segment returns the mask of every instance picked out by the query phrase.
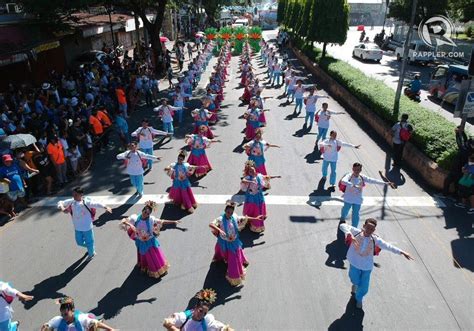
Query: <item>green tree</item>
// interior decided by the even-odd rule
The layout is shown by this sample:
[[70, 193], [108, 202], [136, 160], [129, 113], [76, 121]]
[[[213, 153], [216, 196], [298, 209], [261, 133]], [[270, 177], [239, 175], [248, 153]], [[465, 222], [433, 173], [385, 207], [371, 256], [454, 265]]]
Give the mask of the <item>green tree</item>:
[[310, 20], [310, 26], [307, 37], [309, 41], [314, 41], [323, 43], [323, 48], [322, 57], [325, 57], [326, 53], [326, 47], [328, 43], [343, 44], [347, 38], [347, 32], [349, 28], [349, 6], [347, 0], [314, 0], [311, 11]]
[[301, 8], [302, 8], [302, 12], [300, 14], [301, 18], [297, 28], [297, 34], [301, 36], [302, 37], [307, 37], [309, 32], [310, 24], [310, 17], [313, 4], [313, 0], [304, 0], [304, 3]]
[[290, 27], [291, 15], [292, 17], [294, 6], [294, 0], [288, 0], [288, 3], [286, 7], [284, 19], [283, 24], [288, 28]]
[[293, 3], [293, 9], [292, 9], [288, 24], [289, 28], [293, 29], [292, 30], [292, 31], [296, 31], [296, 28], [299, 22], [299, 20], [301, 13], [301, 0], [294, 0]]
[[283, 24], [285, 16], [286, 9], [288, 4], [288, 1], [286, 0], [280, 0], [278, 1], [277, 16], [277, 21], [279, 24]]
[[[448, 0], [418, 0], [417, 5], [415, 21], [415, 25], [418, 25], [423, 20], [433, 16], [440, 15], [446, 15], [448, 8]], [[389, 8], [389, 12], [388, 16], [404, 22], [409, 24], [411, 15], [412, 0], [395, 0], [390, 3]], [[460, 0], [451, 0], [457, 2]]]
[[458, 20], [463, 22], [467, 22], [473, 20], [474, 20], [474, 1], [470, 0], [449, 0], [449, 5], [448, 3], [450, 16]]

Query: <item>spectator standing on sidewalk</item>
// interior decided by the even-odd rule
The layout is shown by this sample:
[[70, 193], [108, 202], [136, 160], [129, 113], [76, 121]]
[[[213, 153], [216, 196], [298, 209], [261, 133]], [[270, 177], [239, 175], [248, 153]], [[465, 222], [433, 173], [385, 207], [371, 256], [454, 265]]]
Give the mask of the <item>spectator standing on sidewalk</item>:
[[400, 121], [395, 124], [392, 128], [393, 146], [393, 166], [399, 168], [401, 167], [403, 152], [406, 143], [410, 138], [413, 131], [413, 126], [408, 123], [408, 114], [402, 114]]
[[344, 232], [347, 236], [346, 242], [350, 245], [347, 254], [347, 258], [350, 264], [349, 273], [349, 277], [352, 283], [351, 292], [355, 297], [356, 303], [356, 307], [362, 309], [363, 297], [368, 293], [371, 273], [374, 265], [374, 255], [378, 255], [380, 250], [387, 250], [395, 254], [402, 255], [408, 260], [413, 260], [410, 254], [385, 241], [374, 234], [377, 224], [377, 220], [370, 218], [365, 221], [362, 231], [355, 227], [344, 224], [340, 224], [340, 230]]
[[121, 151], [126, 150], [130, 141], [129, 129], [128, 124], [122, 113], [118, 112], [116, 116], [115, 121], [115, 127], [122, 145], [120, 149], [123, 150]]
[[[170, 135], [169, 133], [159, 130], [154, 129], [152, 126], [149, 126], [149, 121], [146, 117], [142, 121], [142, 126], [137, 129], [132, 133], [132, 137], [137, 137], [139, 142], [139, 147], [142, 152], [149, 155], [153, 155], [153, 144], [154, 146], [153, 139], [154, 135], [161, 135], [166, 136]], [[148, 159], [148, 168], [151, 169], [152, 167], [152, 159]]]
[[96, 208], [104, 208], [108, 213], [112, 213], [112, 208], [95, 201], [88, 197], [84, 197], [84, 190], [80, 187], [75, 187], [73, 190], [73, 198], [63, 200], [58, 202], [58, 209], [67, 214], [71, 214], [72, 220], [75, 230], [75, 239], [78, 246], [87, 248], [88, 259], [92, 259], [96, 254], [94, 241], [93, 222], [96, 215]]
[[47, 146], [47, 151], [54, 166], [56, 170], [56, 173], [59, 186], [62, 187], [67, 183], [67, 165], [65, 156], [65, 152], [62, 145], [58, 140], [56, 136], [51, 137]]
[[468, 163], [463, 166], [462, 171], [462, 176], [458, 182], [458, 194], [461, 201], [455, 204], [456, 207], [461, 208], [466, 208], [466, 205], [471, 205], [467, 212], [469, 214], [474, 214], [474, 153], [468, 158]]
[[120, 86], [116, 88], [115, 91], [117, 98], [118, 103], [119, 111], [123, 114], [124, 118], [128, 118], [127, 107], [127, 101], [126, 97], [125, 88], [122, 86]]
[[193, 47], [190, 42], [189, 44], [188, 42], [187, 47], [188, 57], [191, 62], [192, 59]]

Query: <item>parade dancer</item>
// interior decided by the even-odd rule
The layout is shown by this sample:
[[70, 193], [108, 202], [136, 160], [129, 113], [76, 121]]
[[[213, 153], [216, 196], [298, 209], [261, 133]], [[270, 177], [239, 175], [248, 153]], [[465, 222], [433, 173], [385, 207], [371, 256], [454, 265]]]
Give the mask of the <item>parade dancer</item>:
[[156, 156], [147, 154], [137, 149], [137, 144], [133, 142], [129, 144], [129, 150], [124, 152], [117, 155], [116, 158], [120, 160], [124, 160], [126, 165], [126, 171], [130, 178], [132, 185], [136, 189], [136, 193], [141, 197], [143, 195], [144, 185], [144, 170], [145, 162], [149, 162], [155, 160], [161, 160], [161, 158]]
[[264, 221], [266, 218], [266, 208], [263, 190], [270, 188], [270, 180], [273, 178], [280, 178], [280, 176], [271, 176], [258, 174], [255, 168], [255, 164], [252, 160], [245, 163], [244, 176], [241, 182], [241, 189], [245, 194], [245, 200], [243, 210], [243, 214], [253, 218], [263, 216], [257, 220], [249, 220], [250, 230], [257, 233], [261, 233], [265, 230]]
[[137, 248], [137, 267], [144, 273], [153, 278], [160, 278], [168, 273], [169, 265], [162, 251], [157, 237], [163, 225], [170, 224], [177, 225], [179, 221], [160, 220], [151, 215], [155, 211], [156, 203], [152, 201], [147, 201], [140, 215], [134, 214], [126, 218], [121, 221], [121, 228], [126, 231], [131, 239], [134, 240]]
[[[287, 103], [289, 104], [293, 102], [295, 97], [294, 95], [296, 87], [296, 84], [298, 80], [302, 80], [306, 78], [304, 77], [296, 76], [295, 72], [293, 71], [292, 71], [288, 79], [287, 99]], [[289, 99], [291, 96], [292, 100], [290, 101]]]
[[185, 100], [193, 95], [182, 92], [182, 87], [180, 86], [176, 86], [175, 90], [176, 91], [170, 94], [172, 96], [174, 104], [173, 104], [177, 109], [178, 119], [178, 123], [181, 124], [183, 120], [184, 106]]
[[97, 319], [96, 316], [90, 313], [83, 313], [75, 309], [74, 300], [69, 297], [64, 297], [57, 300], [56, 303], [60, 305], [60, 316], [54, 317], [41, 327], [41, 331], [83, 331], [90, 331], [99, 329], [113, 331], [116, 330], [100, 320]]
[[[317, 90], [315, 86], [313, 86], [309, 88], [309, 95], [304, 98], [305, 108], [306, 112], [305, 116], [305, 120], [304, 127], [308, 127], [310, 131], [312, 127], [315, 115], [316, 109], [316, 104], [318, 99], [323, 98], [329, 98], [328, 96], [324, 96], [316, 95]], [[310, 123], [309, 127], [307, 126], [308, 118]]]
[[88, 197], [84, 197], [84, 190], [80, 187], [75, 187], [73, 190], [73, 198], [64, 200], [58, 202], [58, 209], [67, 214], [71, 214], [72, 220], [75, 230], [75, 239], [78, 246], [87, 248], [88, 258], [90, 260], [96, 255], [94, 239], [93, 224], [96, 214], [96, 208], [104, 208], [108, 213], [112, 213], [112, 209], [104, 204], [95, 201]]
[[178, 108], [173, 106], [168, 105], [168, 101], [165, 97], [161, 100], [161, 104], [160, 106], [153, 109], [153, 111], [158, 113], [158, 117], [161, 119], [163, 126], [163, 131], [168, 133], [172, 135], [174, 133], [173, 120], [174, 113], [178, 110]]
[[13, 309], [10, 307], [15, 298], [17, 298], [23, 302], [30, 301], [35, 297], [27, 295], [10, 286], [10, 284], [6, 282], [0, 281], [0, 331], [18, 331], [19, 321], [12, 321], [12, 315]]
[[215, 246], [215, 252], [213, 261], [224, 261], [227, 265], [226, 280], [233, 286], [240, 286], [245, 278], [245, 269], [249, 264], [243, 252], [242, 243], [239, 238], [239, 231], [243, 229], [249, 219], [257, 221], [261, 220], [264, 218], [261, 214], [257, 217], [241, 217], [234, 213], [235, 209], [235, 203], [230, 200], [226, 202], [224, 213], [209, 224], [213, 234], [217, 237], [217, 242]]
[[246, 140], [251, 140], [255, 138], [255, 133], [257, 129], [261, 127], [261, 122], [259, 121], [261, 114], [263, 110], [256, 108], [256, 104], [254, 104], [244, 113], [243, 118], [246, 119], [246, 125], [245, 136]]
[[315, 114], [316, 120], [318, 124], [318, 133], [317, 138], [315, 144], [315, 149], [317, 149], [318, 143], [320, 139], [324, 140], [325, 139], [330, 125], [330, 121], [331, 115], [335, 115], [344, 114], [344, 112], [339, 112], [328, 110], [328, 106], [327, 102], [322, 104], [322, 109], [320, 110]]
[[378, 255], [381, 250], [387, 250], [395, 254], [403, 255], [408, 260], [413, 260], [411, 255], [385, 241], [378, 236], [374, 234], [378, 222], [374, 218], [370, 218], [365, 221], [362, 230], [346, 224], [340, 224], [339, 228], [347, 235], [346, 241], [350, 246], [347, 253], [347, 258], [350, 264], [349, 277], [352, 284], [351, 292], [355, 297], [356, 303], [356, 307], [362, 309], [362, 304], [364, 296], [368, 293], [371, 274], [374, 264], [374, 255]]
[[[141, 151], [146, 154], [153, 156], [153, 145], [154, 145], [153, 141], [154, 135], [170, 136], [171, 134], [167, 132], [155, 129], [151, 126], [149, 126], [149, 121], [146, 117], [142, 121], [142, 126], [136, 129], [131, 135], [133, 137], [137, 137], [139, 142], [138, 146]], [[147, 168], [151, 170], [152, 168], [153, 158], [148, 158]]]
[[207, 125], [201, 125], [199, 132], [199, 134], [186, 135], [186, 139], [185, 141], [188, 146], [190, 146], [191, 150], [188, 160], [188, 164], [199, 167], [195, 170], [194, 174], [197, 178], [203, 176], [213, 169], [207, 157], [205, 149], [210, 147], [211, 143], [216, 142], [221, 142], [220, 140], [214, 139], [210, 139], [206, 137], [208, 129]]
[[337, 139], [337, 132], [333, 130], [330, 133], [330, 137], [320, 142], [319, 141], [319, 146], [320, 152], [323, 157], [322, 172], [322, 179], [326, 180], [329, 165], [331, 169], [330, 180], [330, 184], [329, 189], [334, 189], [336, 182], [336, 171], [338, 156], [340, 150], [343, 146], [352, 148], [359, 149], [361, 145], [355, 145], [345, 142], [341, 141]]
[[194, 296], [199, 300], [193, 309], [175, 313], [163, 321], [163, 325], [167, 331], [172, 331], [234, 331], [232, 328], [215, 319], [214, 315], [207, 313], [216, 299], [216, 294], [214, 290], [210, 289], [203, 289]]
[[186, 157], [186, 151], [181, 150], [178, 155], [177, 162], [170, 165], [163, 170], [172, 178], [172, 186], [169, 192], [169, 198], [175, 205], [179, 205], [182, 210], [186, 210], [192, 214], [197, 207], [197, 203], [194, 197], [189, 179], [198, 167], [185, 162], [184, 161]]
[[358, 227], [360, 217], [359, 216], [360, 211], [363, 200], [363, 190], [366, 184], [388, 185], [393, 188], [396, 186], [391, 182], [378, 180], [361, 174], [362, 166], [360, 163], [354, 163], [352, 169], [352, 173], [345, 174], [342, 178], [339, 185], [341, 190], [344, 194], [343, 198], [344, 204], [341, 210], [341, 216], [340, 221], [344, 223], [352, 207], [352, 226], [356, 228]]
[[194, 129], [193, 133], [196, 134], [200, 133], [200, 127], [204, 125], [207, 128], [206, 133], [206, 137], [210, 139], [212, 139], [215, 137], [209, 127], [209, 120], [212, 116], [212, 115], [207, 109], [211, 103], [210, 99], [206, 98], [203, 98], [202, 103], [202, 108], [193, 110], [192, 115], [194, 119]]
[[264, 175], [267, 175], [265, 164], [265, 160], [264, 153], [268, 148], [273, 147], [280, 148], [280, 146], [268, 143], [262, 139], [263, 132], [264, 131], [260, 128], [256, 130], [255, 137], [253, 140], [245, 144], [244, 148], [248, 156], [248, 160], [253, 161], [255, 165], [257, 173]]
[[297, 85], [296, 85], [294, 90], [293, 95], [295, 99], [295, 105], [294, 114], [300, 114], [303, 106], [303, 100], [304, 100], [303, 96], [305, 91], [305, 87], [302, 84], [302, 80], [298, 79], [300, 80], [297, 80]]

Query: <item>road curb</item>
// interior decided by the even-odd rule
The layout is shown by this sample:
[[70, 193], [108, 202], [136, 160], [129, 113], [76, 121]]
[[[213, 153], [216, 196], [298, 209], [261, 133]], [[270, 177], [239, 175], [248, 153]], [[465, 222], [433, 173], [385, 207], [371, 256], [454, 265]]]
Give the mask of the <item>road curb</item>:
[[[298, 49], [294, 46], [290, 46], [296, 56], [313, 75], [323, 82], [325, 88], [337, 101], [341, 103], [351, 112], [356, 114], [365, 120], [377, 133], [382, 138], [390, 145], [392, 145], [391, 127], [374, 112], [351, 93]], [[409, 141], [404, 148], [404, 162], [412, 169], [432, 187], [438, 190], [443, 188], [444, 182], [448, 175], [448, 172], [440, 167], [437, 163], [430, 159]]]

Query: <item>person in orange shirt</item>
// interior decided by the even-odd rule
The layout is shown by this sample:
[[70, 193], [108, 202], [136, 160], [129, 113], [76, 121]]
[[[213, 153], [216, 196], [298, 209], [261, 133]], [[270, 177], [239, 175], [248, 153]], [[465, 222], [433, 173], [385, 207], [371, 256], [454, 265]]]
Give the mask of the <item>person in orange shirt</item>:
[[63, 147], [56, 136], [54, 136], [49, 140], [49, 144], [47, 146], [47, 152], [56, 170], [57, 179], [60, 186], [64, 186], [65, 183], [67, 183], [67, 164], [65, 161], [65, 156]]
[[91, 126], [92, 134], [93, 132], [94, 136], [99, 136], [104, 132], [104, 128], [103, 125], [99, 119], [98, 120], [97, 114], [98, 114], [97, 110], [93, 110], [90, 117], [89, 118], [89, 123]]
[[103, 107], [102, 109], [98, 109], [97, 112], [96, 118], [100, 121], [103, 127], [103, 136], [101, 139], [103, 143], [104, 147], [106, 147], [107, 146], [109, 142], [109, 138], [110, 130], [107, 130], [111, 127], [112, 123], [108, 115], [106, 110]]
[[128, 118], [129, 117], [127, 111], [127, 105], [126, 94], [124, 88], [121, 86], [120, 86], [115, 90], [118, 102], [119, 110], [123, 114], [124, 118]]

